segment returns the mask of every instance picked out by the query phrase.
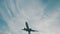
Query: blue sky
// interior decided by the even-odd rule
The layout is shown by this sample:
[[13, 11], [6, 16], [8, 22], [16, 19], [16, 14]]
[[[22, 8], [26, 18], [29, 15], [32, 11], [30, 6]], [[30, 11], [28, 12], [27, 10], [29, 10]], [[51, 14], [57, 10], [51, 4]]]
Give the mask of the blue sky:
[[35, 29], [40, 31], [38, 32], [33, 32], [30, 34], [60, 34], [60, 0], [0, 0], [0, 31], [1, 29], [0, 33], [3, 34], [7, 34], [5, 33], [10, 34], [27, 34], [27, 32], [20, 30], [23, 29], [25, 26], [25, 21], [27, 21], [30, 27], [30, 28]]

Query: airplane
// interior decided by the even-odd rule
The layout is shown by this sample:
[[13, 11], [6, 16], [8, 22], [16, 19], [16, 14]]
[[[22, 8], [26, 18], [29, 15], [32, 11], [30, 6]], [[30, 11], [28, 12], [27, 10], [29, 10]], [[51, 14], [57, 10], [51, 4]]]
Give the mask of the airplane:
[[36, 30], [32, 30], [34, 29], [29, 28], [27, 21], [25, 24], [26, 24], [26, 28], [22, 29], [23, 30], [28, 32], [28, 34], [31, 34], [31, 32], [39, 32]]

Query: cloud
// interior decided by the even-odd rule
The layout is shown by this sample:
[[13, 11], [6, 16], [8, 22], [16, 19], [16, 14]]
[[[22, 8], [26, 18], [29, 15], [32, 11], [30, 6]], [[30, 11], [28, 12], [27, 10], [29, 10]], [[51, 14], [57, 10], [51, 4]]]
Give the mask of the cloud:
[[[57, 7], [57, 4], [59, 4], [57, 3], [58, 2], [57, 0], [54, 1], [54, 0], [46, 0], [45, 2], [44, 0], [40, 0], [40, 1], [39, 0], [6, 0], [6, 1], [5, 0], [3, 4], [2, 3], [0, 7], [2, 8], [0, 9], [1, 13], [4, 19], [5, 19], [5, 21], [9, 22], [7, 24], [9, 25], [10, 28], [10, 32], [11, 34], [24, 34], [25, 32], [24, 32], [21, 30], [23, 28], [26, 26], [24, 25], [26, 20], [28, 22], [29, 25], [32, 29], [36, 29], [40, 31], [32, 34], [59, 34], [60, 33], [60, 25], [59, 25], [60, 23], [59, 23], [60, 21], [59, 20], [60, 20], [59, 18], [60, 17], [59, 14], [60, 14], [60, 12], [59, 12], [60, 10], [59, 10], [59, 7]], [[40, 1], [42, 1], [40, 2]], [[3, 6], [3, 5], [5, 5]], [[54, 5], [56, 5], [54, 6]], [[57, 2], [56, 2], [57, 1]], [[56, 3], [55, 2], [56, 2]], [[3, 8], [4, 7], [4, 8]], [[2, 10], [1, 10], [2, 9]]]

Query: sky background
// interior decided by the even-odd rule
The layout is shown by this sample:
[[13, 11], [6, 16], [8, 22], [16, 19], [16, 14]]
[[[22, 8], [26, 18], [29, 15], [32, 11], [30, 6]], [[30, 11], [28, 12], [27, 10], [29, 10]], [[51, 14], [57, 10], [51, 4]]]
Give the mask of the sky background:
[[25, 23], [27, 21], [29, 25], [29, 27], [35, 30], [38, 30], [40, 32], [31, 32], [31, 34], [60, 34], [60, 0], [0, 0], [0, 34], [28, 34], [28, 33], [20, 29], [26, 28]]

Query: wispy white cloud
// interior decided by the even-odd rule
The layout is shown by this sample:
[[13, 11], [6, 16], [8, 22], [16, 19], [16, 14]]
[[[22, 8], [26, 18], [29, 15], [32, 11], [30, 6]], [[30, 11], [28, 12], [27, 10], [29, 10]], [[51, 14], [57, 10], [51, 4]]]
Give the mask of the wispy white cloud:
[[[3, 15], [4, 18], [7, 21], [10, 28], [10, 32], [11, 34], [24, 34], [25, 32], [22, 31], [21, 29], [25, 27], [25, 25], [24, 24], [26, 20], [29, 23], [29, 25], [32, 28], [39, 30], [40, 31], [32, 34], [60, 34], [60, 25], [59, 25], [60, 23], [59, 23], [60, 21], [59, 21], [59, 18], [60, 17], [59, 14], [60, 14], [59, 10], [60, 11], [59, 8], [53, 9], [51, 10], [51, 8], [55, 8], [48, 5], [53, 5], [49, 3], [53, 0], [50, 1], [50, 2], [48, 0], [46, 0], [46, 2], [44, 2], [45, 3], [47, 2], [48, 4], [43, 4], [41, 2], [43, 2], [43, 1], [39, 2], [40, 0], [6, 0], [3, 4], [3, 5], [0, 5], [3, 6], [4, 5], [4, 9], [1, 7], [1, 9], [3, 9], [3, 10], [1, 10], [1, 13]], [[50, 9], [46, 7], [50, 7]], [[7, 13], [5, 13], [6, 11]], [[6, 10], [4, 11], [4, 10]], [[53, 2], [52, 2], [53, 3]], [[57, 7], [57, 6], [56, 6]]]

